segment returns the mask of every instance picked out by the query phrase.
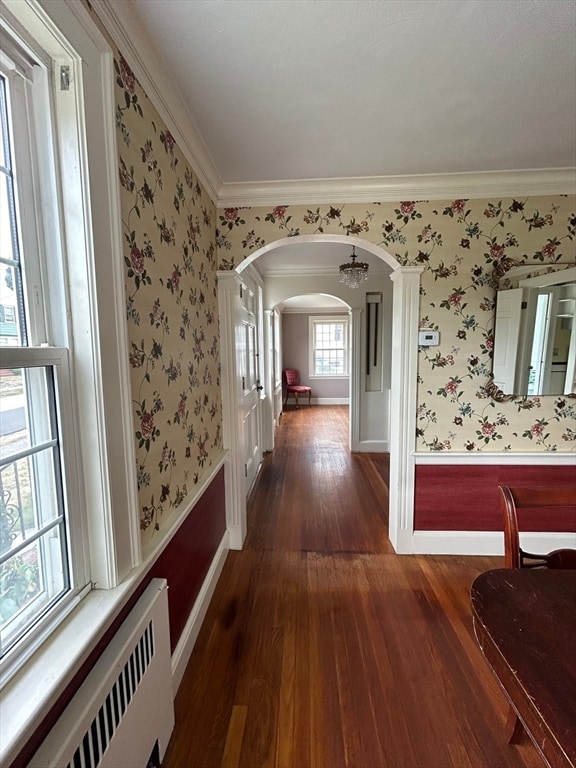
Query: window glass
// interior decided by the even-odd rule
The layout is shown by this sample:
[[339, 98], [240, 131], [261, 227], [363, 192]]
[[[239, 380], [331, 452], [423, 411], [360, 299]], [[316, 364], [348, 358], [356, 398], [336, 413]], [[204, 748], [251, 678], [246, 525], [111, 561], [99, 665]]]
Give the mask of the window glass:
[[6, 78], [0, 75], [0, 223], [0, 303], [2, 310], [0, 333], [0, 344], [5, 345], [25, 344], [25, 330], [22, 323], [17, 323], [18, 315], [15, 311], [19, 302], [22, 307], [21, 277], [19, 267], [19, 254], [16, 223], [16, 205], [10, 135], [9, 130], [8, 91]]

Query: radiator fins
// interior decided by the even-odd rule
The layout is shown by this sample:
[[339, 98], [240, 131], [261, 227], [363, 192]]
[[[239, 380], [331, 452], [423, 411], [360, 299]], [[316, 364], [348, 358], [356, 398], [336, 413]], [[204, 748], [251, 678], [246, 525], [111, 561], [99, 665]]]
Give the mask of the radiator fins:
[[151, 620], [147, 625], [120, 673], [83, 738], [67, 768], [97, 768], [122, 720], [123, 716], [139, 685], [141, 680], [155, 653], [153, 626]]

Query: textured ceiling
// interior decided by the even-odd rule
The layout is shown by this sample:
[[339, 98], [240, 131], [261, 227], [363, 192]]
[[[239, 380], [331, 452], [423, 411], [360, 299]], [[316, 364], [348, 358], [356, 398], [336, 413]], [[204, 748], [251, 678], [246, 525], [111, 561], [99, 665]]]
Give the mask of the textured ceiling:
[[224, 182], [350, 178], [399, 175], [575, 167], [576, 161], [576, 2], [563, 0], [132, 0], [133, 8], [143, 22], [173, 76]]

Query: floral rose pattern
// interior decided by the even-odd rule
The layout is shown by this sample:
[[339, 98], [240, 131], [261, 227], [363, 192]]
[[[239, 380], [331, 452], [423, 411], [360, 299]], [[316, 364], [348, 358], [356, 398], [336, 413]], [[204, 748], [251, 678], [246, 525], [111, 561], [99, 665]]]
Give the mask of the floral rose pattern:
[[126, 299], [134, 418], [141, 528], [144, 542], [159, 528], [169, 512], [177, 509], [222, 451], [222, 429], [216, 269], [216, 209], [185, 160], [174, 139], [146, 97], [125, 59], [120, 57], [115, 61], [120, 184], [123, 226]]
[[267, 244], [286, 237], [324, 233], [358, 235], [388, 251], [402, 266], [422, 266], [420, 316], [420, 327], [441, 331], [440, 347], [419, 348], [417, 411], [417, 451], [576, 451], [576, 400], [559, 396], [520, 398], [507, 402], [496, 402], [484, 390], [491, 370], [494, 340], [495, 278], [503, 278], [510, 266], [534, 264], [535, 272], [547, 266], [575, 262], [576, 220], [574, 197], [562, 196], [505, 200], [401, 201], [397, 203], [347, 204], [315, 207], [278, 205], [272, 207], [223, 209], [216, 234], [220, 269], [233, 269], [240, 261]]

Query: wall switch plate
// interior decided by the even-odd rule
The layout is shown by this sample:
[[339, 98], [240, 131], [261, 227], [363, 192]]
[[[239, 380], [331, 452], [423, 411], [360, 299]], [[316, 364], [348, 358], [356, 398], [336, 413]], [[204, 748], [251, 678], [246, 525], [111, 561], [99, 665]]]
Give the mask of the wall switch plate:
[[419, 330], [418, 342], [420, 346], [434, 346], [439, 345], [439, 331], [429, 330]]

